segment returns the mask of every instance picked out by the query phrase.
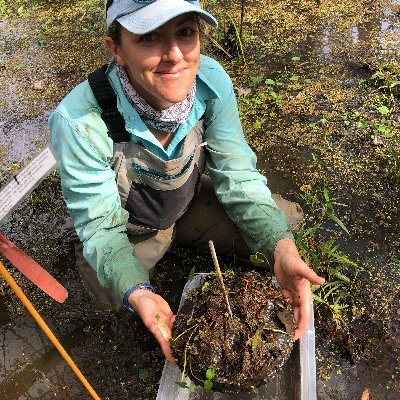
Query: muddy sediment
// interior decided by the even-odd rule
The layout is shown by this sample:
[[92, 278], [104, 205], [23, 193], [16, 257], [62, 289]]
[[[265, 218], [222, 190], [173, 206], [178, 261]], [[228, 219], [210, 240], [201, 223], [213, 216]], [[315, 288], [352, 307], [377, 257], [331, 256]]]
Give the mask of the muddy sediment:
[[[295, 325], [293, 312], [281, 293], [271, 284], [271, 278], [254, 271], [244, 272], [228, 270], [224, 273], [224, 280], [229, 299], [231, 314], [229, 312], [216, 276], [205, 277], [198, 287], [189, 291], [174, 323], [172, 345], [173, 353], [182, 371], [188, 375], [195, 384], [202, 385], [208, 380], [208, 385], [215, 391], [226, 393], [250, 392], [269, 381], [282, 368], [289, 357], [293, 347]], [[212, 378], [207, 380], [207, 371], [211, 371]]]

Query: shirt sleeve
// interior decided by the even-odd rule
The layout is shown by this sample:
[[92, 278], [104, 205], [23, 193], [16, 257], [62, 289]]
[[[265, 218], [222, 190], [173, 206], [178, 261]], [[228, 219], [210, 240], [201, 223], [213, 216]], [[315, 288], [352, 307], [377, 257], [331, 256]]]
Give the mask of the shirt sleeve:
[[149, 276], [147, 269], [136, 256], [133, 248], [126, 234], [126, 225], [129, 214], [122, 208], [115, 179], [115, 174], [110, 165], [112, 154], [112, 142], [104, 133], [105, 127], [94, 121], [94, 112], [80, 118], [71, 118], [61, 109], [54, 111], [49, 120], [52, 144], [57, 162], [57, 166], [61, 181], [64, 198], [69, 212], [73, 220], [77, 234], [84, 246], [84, 257], [92, 267], [96, 270], [98, 279], [102, 286], [113, 289], [122, 301], [125, 294], [131, 287], [139, 283], [148, 282]]
[[218, 99], [211, 100], [207, 106], [205, 138], [208, 152], [207, 165], [215, 190], [217, 197], [224, 207], [228, 215], [238, 227], [251, 250], [255, 252], [261, 252], [271, 260], [277, 243], [282, 238], [293, 238], [293, 234], [289, 231], [284, 213], [278, 209], [266, 184], [266, 178], [259, 173], [256, 168], [256, 157], [245, 140], [239, 116], [237, 104], [232, 83], [226, 72], [220, 69], [218, 80], [216, 81], [221, 94]]

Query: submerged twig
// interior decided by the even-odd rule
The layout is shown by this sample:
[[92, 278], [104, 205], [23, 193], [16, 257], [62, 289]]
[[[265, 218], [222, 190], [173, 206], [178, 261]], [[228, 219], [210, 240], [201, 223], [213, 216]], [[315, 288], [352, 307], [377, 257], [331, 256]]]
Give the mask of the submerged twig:
[[233, 57], [218, 41], [211, 36], [206, 33], [205, 34], [208, 40], [213, 43], [215, 47], [216, 47], [221, 51], [229, 58], [233, 58]]
[[244, 16], [245, 4], [245, 0], [241, 0], [241, 9], [240, 26], [240, 30], [239, 35], [241, 41], [242, 39], [243, 22]]
[[195, 328], [200, 325], [198, 324], [196, 324], [192, 326], [184, 331], [174, 338], [173, 339], [175, 342], [182, 336], [186, 333]]
[[220, 270], [218, 261], [213, 241], [209, 240], [209, 245], [212, 256], [216, 270], [217, 276], [223, 292], [227, 307], [229, 313], [231, 317], [233, 317], [233, 313], [232, 313], [230, 305], [227, 291], [223, 281], [223, 278]]
[[264, 326], [263, 330], [271, 331], [284, 334], [289, 336], [291, 335], [287, 332], [280, 329], [272, 328], [273, 327]]
[[[185, 347], [184, 353], [183, 368], [181, 376], [181, 381], [183, 381], [185, 376], [187, 361], [187, 352], [189, 345], [190, 341], [192, 337], [195, 332], [196, 331], [192, 331], [191, 335], [190, 336], [187, 341], [187, 343]], [[199, 324], [195, 325], [198, 326], [198, 325]]]

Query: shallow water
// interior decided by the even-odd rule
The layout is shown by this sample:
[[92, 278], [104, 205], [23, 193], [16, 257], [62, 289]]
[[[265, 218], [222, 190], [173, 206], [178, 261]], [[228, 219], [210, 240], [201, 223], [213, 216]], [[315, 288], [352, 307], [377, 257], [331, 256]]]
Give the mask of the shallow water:
[[[103, 399], [155, 399], [163, 363], [162, 355], [155, 342], [133, 316], [97, 312], [95, 305], [86, 294], [75, 269], [71, 243], [62, 230], [67, 216], [55, 184], [45, 181], [38, 199], [27, 199], [20, 210], [3, 223], [1, 229], [34, 257], [66, 286], [71, 294], [65, 305], [60, 305], [47, 298], [13, 270], [13, 275], [43, 316], [84, 374]], [[91, 28], [90, 19], [99, 16], [81, 1], [74, 2], [75, 8], [71, 11], [71, 2], [35, 2], [47, 6], [37, 11], [34, 17], [0, 16], [0, 157], [2, 176], [6, 181], [13, 171], [9, 164], [26, 161], [49, 141], [47, 119], [49, 113], [68, 90], [83, 78], [87, 72], [107, 59], [99, 41], [92, 38], [96, 33], [83, 33], [82, 28]], [[387, 254], [397, 254], [399, 188], [395, 186], [389, 190], [387, 182], [382, 177], [382, 188], [349, 188], [346, 176], [338, 173], [332, 184], [340, 201], [349, 204], [348, 222], [356, 233], [349, 239], [342, 240], [345, 249], [373, 272], [377, 280], [369, 282], [371, 308], [377, 312], [353, 334], [372, 339], [366, 344], [363, 358], [352, 364], [345, 356], [332, 354], [328, 345], [317, 333], [318, 399], [323, 400], [360, 399], [364, 390], [369, 388], [373, 399], [392, 400], [400, 398], [399, 357], [399, 284], [398, 264], [391, 262]], [[76, 377], [5, 284], [0, 283], [0, 397], [7, 400], [42, 399], [85, 399], [90, 397]], [[399, 1], [390, 1], [382, 10], [378, 4], [369, 21], [335, 25], [335, 18], [327, 14], [317, 22], [321, 25], [314, 29], [304, 27], [305, 33], [284, 50], [262, 57], [255, 69], [268, 75], [286, 67], [293, 55], [299, 55], [311, 76], [323, 75], [320, 70], [328, 66], [347, 65], [349, 74], [335, 78], [344, 85], [356, 85], [351, 71], [361, 74], [363, 64], [383, 50], [378, 46], [396, 43], [393, 37], [399, 36]], [[259, 167], [265, 170], [272, 190], [301, 203], [298, 187], [302, 184], [302, 175], [313, 161], [311, 146], [303, 144], [287, 155], [287, 147], [279, 138], [276, 145], [266, 149], [261, 147]], [[190, 255], [177, 251], [168, 256], [161, 266], [158, 278], [166, 297], [176, 308], [187, 274], [193, 263], [187, 261]], [[382, 306], [384, 316], [392, 319], [384, 338], [378, 323]], [[195, 261], [201, 270], [205, 258], [200, 253]], [[348, 148], [347, 157], [357, 157], [358, 149]], [[47, 30], [41, 27], [50, 17], [53, 21]], [[391, 216], [392, 220], [375, 216], [380, 212]], [[388, 300], [381, 295], [384, 291], [393, 294]], [[366, 172], [366, 181], [378, 178]], [[43, 89], [32, 89], [38, 80]], [[69, 30], [58, 29], [63, 24], [69, 26]], [[83, 48], [82, 42], [87, 39], [89, 44]]]

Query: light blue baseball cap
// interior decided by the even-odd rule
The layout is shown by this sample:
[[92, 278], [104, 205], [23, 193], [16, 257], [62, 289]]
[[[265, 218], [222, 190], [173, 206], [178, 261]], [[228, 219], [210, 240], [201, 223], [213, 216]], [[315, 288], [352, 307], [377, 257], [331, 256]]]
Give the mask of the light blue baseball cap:
[[153, 31], [170, 20], [182, 14], [194, 12], [201, 18], [210, 25], [214, 27], [218, 25], [217, 21], [213, 16], [202, 9], [199, 1], [181, 0], [105, 0], [105, 7], [107, 28], [116, 20], [125, 28], [129, 31], [136, 34], [144, 34]]

